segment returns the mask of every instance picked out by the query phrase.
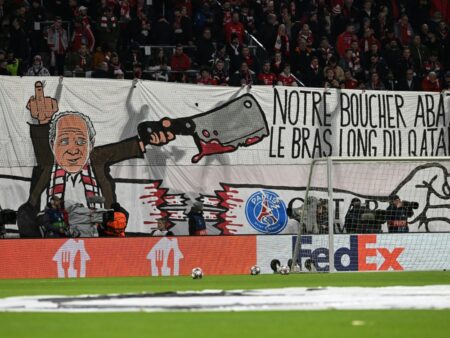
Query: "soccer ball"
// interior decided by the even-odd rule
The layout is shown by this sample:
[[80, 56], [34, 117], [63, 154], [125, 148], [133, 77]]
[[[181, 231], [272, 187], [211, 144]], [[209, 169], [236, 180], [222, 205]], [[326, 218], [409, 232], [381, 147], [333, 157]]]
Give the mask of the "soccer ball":
[[193, 269], [192, 270], [191, 275], [193, 279], [201, 279], [203, 276], [203, 272], [201, 268], [197, 267]]
[[290, 272], [290, 268], [287, 266], [281, 266], [279, 271], [281, 275], [288, 275]]
[[259, 275], [261, 271], [260, 267], [255, 265], [251, 267], [250, 270], [250, 274], [253, 275]]

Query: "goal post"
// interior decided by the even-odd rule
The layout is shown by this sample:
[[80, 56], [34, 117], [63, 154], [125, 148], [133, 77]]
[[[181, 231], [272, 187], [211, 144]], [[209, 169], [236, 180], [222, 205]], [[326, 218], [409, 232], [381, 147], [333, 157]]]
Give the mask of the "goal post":
[[292, 253], [291, 270], [304, 272], [313, 271], [327, 272], [342, 271], [441, 270], [450, 268], [450, 157], [381, 158], [352, 158], [330, 157], [312, 160], [302, 205], [291, 212], [291, 217], [296, 219], [300, 224]]

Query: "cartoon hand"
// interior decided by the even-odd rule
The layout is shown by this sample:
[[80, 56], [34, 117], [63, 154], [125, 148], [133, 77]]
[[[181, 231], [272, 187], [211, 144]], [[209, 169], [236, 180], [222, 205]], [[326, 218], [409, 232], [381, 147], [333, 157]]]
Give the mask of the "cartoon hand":
[[143, 153], [145, 149], [145, 145], [150, 144], [160, 146], [166, 144], [171, 141], [175, 139], [175, 133], [170, 129], [172, 125], [172, 120], [165, 118], [158, 122], [145, 122], [140, 124], [138, 128], [138, 132], [140, 140], [139, 144]]
[[160, 121], [163, 128], [163, 130], [159, 131], [155, 131], [150, 134], [150, 144], [157, 145], [162, 145], [166, 144], [176, 138], [175, 137], [175, 136], [169, 129], [171, 125], [171, 121], [168, 119], [164, 119]]
[[43, 84], [40, 80], [35, 83], [35, 95], [30, 97], [26, 107], [31, 113], [31, 116], [39, 121], [39, 124], [44, 124], [49, 123], [54, 114], [58, 111], [58, 104], [56, 99], [49, 97], [44, 96]]
[[[438, 163], [427, 163], [427, 164], [416, 167], [393, 193], [399, 196], [403, 200], [419, 203], [419, 208], [414, 210], [414, 214], [409, 220], [410, 224], [416, 223], [419, 228], [424, 224], [426, 231], [446, 231], [450, 229], [450, 195], [450, 174], [447, 168]], [[430, 224], [433, 224], [433, 229], [429, 228]]]

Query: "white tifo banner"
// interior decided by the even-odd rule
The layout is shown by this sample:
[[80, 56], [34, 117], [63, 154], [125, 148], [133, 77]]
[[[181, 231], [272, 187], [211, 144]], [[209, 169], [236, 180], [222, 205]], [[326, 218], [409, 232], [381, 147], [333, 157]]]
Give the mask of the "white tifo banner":
[[[107, 208], [116, 200], [131, 214], [127, 231], [149, 233], [160, 216], [168, 216], [175, 235], [188, 234], [186, 214], [195, 200], [204, 201], [209, 234], [263, 234], [292, 233], [297, 231], [295, 222], [287, 220], [286, 211], [287, 206], [299, 207], [302, 203], [312, 158], [332, 156], [363, 157], [447, 156], [450, 152], [450, 101], [449, 93], [362, 91], [254, 86], [250, 88], [212, 87], [145, 81], [127, 81], [70, 78], [0, 77], [0, 207], [16, 210], [25, 203], [43, 209], [50, 195], [58, 195], [87, 205], [87, 196], [105, 196]], [[357, 197], [373, 208], [386, 209], [389, 194], [396, 193], [402, 198], [420, 202], [411, 221], [410, 231], [450, 231], [448, 212], [450, 195], [448, 179], [449, 163], [434, 163], [431, 158], [429, 163], [406, 166], [391, 163], [388, 174], [371, 181], [372, 163], [357, 167], [349, 163], [335, 169], [335, 192], [336, 222], [342, 226], [352, 198]], [[326, 198], [326, 175], [316, 175], [312, 190], [318, 198]], [[360, 175], [353, 181], [352, 168]]]

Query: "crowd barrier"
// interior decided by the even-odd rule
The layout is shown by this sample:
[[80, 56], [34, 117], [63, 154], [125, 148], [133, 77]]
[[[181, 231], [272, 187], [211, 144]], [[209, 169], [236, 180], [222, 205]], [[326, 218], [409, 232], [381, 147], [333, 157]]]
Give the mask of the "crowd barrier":
[[[201, 267], [206, 275], [247, 274], [252, 265], [260, 265], [262, 273], [272, 273], [270, 262], [276, 258], [284, 265], [291, 257], [297, 236], [288, 235], [266, 236], [250, 236], [169, 237], [58, 239], [12, 239], [0, 241], [0, 278], [68, 278], [134, 276], [160, 276], [189, 275], [194, 267]], [[446, 270], [450, 268], [450, 233], [397, 234], [334, 235], [334, 253], [336, 271], [376, 271]], [[328, 235], [302, 236], [300, 256], [302, 267], [307, 259], [314, 259], [318, 271], [328, 271]]]

